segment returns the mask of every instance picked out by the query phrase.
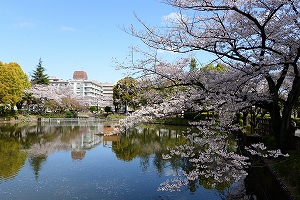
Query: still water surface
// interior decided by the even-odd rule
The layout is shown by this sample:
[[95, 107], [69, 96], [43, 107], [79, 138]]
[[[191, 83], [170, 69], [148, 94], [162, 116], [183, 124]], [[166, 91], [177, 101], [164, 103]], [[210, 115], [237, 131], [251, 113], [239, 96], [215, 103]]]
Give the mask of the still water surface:
[[43, 123], [39, 125], [0, 125], [0, 199], [20, 199], [24, 200], [45, 199], [158, 199], [225, 199], [231, 189], [235, 187], [239, 188], [243, 187], [243, 182], [221, 190], [209, 189], [196, 182], [178, 192], [157, 191], [160, 184], [169, 178], [173, 178], [181, 168], [180, 162], [171, 164], [163, 160], [161, 154], [169, 147], [183, 143], [184, 139], [179, 136], [185, 127], [151, 127], [136, 129], [120, 135], [104, 136], [98, 133], [110, 132], [112, 124], [102, 123], [80, 123], [76, 122], [68, 123], [61, 122], [57, 123]]

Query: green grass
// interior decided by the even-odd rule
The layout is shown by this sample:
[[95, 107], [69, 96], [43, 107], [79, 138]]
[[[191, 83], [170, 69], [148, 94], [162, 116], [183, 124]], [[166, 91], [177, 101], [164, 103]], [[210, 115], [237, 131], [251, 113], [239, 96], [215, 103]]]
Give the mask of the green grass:
[[118, 114], [110, 114], [105, 118], [112, 119], [124, 119], [126, 116]]

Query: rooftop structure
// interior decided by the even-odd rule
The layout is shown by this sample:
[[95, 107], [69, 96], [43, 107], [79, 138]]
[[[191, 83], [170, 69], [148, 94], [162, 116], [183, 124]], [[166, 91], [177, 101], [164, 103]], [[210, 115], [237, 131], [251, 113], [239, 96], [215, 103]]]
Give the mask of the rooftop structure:
[[88, 77], [86, 72], [84, 71], [74, 71], [73, 75], [73, 79], [76, 80], [88, 80]]

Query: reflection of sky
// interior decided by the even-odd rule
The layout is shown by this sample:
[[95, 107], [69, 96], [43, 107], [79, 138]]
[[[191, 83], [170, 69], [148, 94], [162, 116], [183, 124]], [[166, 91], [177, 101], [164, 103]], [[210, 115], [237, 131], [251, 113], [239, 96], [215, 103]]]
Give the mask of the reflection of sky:
[[[61, 149], [57, 149], [46, 156], [45, 160], [39, 168], [37, 179], [32, 165], [27, 161], [25, 165], [19, 172], [18, 176], [11, 180], [0, 184], [0, 193], [1, 199], [28, 199], [32, 200], [39, 199], [128, 199], [209, 199], [221, 199], [214, 192], [199, 188], [195, 194], [191, 195], [189, 191], [182, 192], [178, 193], [158, 192], [157, 189], [161, 183], [168, 179], [172, 179], [176, 173], [167, 163], [166, 167], [158, 175], [155, 163], [157, 161], [154, 155], [146, 158], [147, 162], [146, 170], [142, 163], [144, 158], [137, 157], [130, 161], [125, 161], [117, 158], [112, 148], [107, 148], [99, 143], [95, 143], [92, 148], [81, 148], [84, 147], [89, 147], [90, 142], [95, 141], [94, 133], [98, 133], [98, 129], [88, 129], [88, 131], [81, 131], [70, 140], [68, 148]], [[76, 150], [84, 151], [84, 155], [78, 159], [72, 159], [72, 152]], [[147, 146], [155, 147], [156, 142], [146, 142]], [[41, 144], [42, 148], [48, 145]], [[98, 137], [103, 139], [103, 135]]]
[[[49, 155], [40, 172], [36, 181], [28, 161], [15, 179], [1, 184], [0, 191], [1, 199], [83, 199], [154, 199], [158, 197], [166, 197], [169, 199], [200, 199], [196, 195], [190, 196], [189, 193], [165, 193], [156, 191], [159, 184], [165, 180], [166, 176], [158, 177], [153, 163], [153, 159], [149, 159], [151, 164], [146, 172], [141, 172], [140, 162], [139, 158], [135, 159], [130, 162], [126, 162], [118, 159], [116, 157], [110, 148], [105, 148], [100, 145], [88, 151], [84, 159], [78, 162], [73, 161], [70, 155], [71, 151], [62, 151]], [[212, 196], [208, 199], [219, 199]], [[166, 174], [172, 172], [172, 170], [167, 170]]]
[[174, 169], [168, 168], [166, 170], [165, 168], [164, 175], [167, 176], [172, 176], [177, 175], [176, 171], [172, 170]]

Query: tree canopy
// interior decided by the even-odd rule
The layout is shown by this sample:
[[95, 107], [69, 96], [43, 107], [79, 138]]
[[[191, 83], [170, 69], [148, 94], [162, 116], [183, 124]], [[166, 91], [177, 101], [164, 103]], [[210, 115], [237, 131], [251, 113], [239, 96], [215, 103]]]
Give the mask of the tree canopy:
[[19, 64], [13, 62], [6, 64], [2, 64], [4, 63], [0, 62], [0, 103], [1, 103], [5, 105], [9, 105], [12, 107], [16, 105], [22, 98], [23, 90], [30, 87], [30, 83], [26, 74], [24, 73]]
[[126, 77], [118, 81], [116, 85], [114, 85], [113, 90], [113, 98], [114, 104], [118, 109], [116, 110], [120, 109], [121, 105], [125, 107], [125, 112], [127, 112], [127, 107], [130, 106], [134, 108], [134, 110], [137, 105], [137, 104], [135, 101], [135, 97], [137, 97], [137, 93], [136, 86], [138, 83], [134, 78], [130, 77]]
[[[133, 61], [131, 68], [139, 71], [139, 76], [143, 75], [153, 82], [158, 83], [163, 80], [170, 80], [175, 86], [182, 85], [189, 86], [192, 90], [178, 91], [178, 95], [165, 99], [164, 109], [176, 106], [180, 109], [188, 104], [196, 109], [200, 110], [209, 105], [219, 112], [219, 117], [223, 116], [224, 126], [229, 126], [231, 120], [230, 114], [254, 106], [266, 109], [270, 113], [273, 130], [277, 146], [281, 148], [288, 148], [290, 135], [289, 124], [292, 109], [297, 101], [300, 94], [300, 76], [299, 71], [300, 43], [299, 0], [293, 1], [272, 0], [258, 1], [235, 1], [231, 0], [217, 1], [213, 0], [201, 1], [189, 0], [185, 1], [165, 0], [163, 2], [179, 10], [171, 16], [165, 18], [165, 26], [151, 27], [137, 17], [140, 23], [145, 27], [144, 31], [137, 30], [133, 27], [126, 31], [139, 38], [151, 48], [182, 53], [196, 51], [205, 51], [216, 56], [216, 61], [222, 63], [226, 66], [226, 70], [221, 72], [208, 70], [192, 71], [188, 69], [191, 62], [184, 59], [171, 63], [159, 60], [155, 54], [143, 53], [147, 57], [141, 60]], [[128, 64], [124, 68], [128, 69]]]
[[42, 62], [43, 62], [40, 57], [39, 61], [38, 66], [37, 64], [35, 71], [34, 69], [31, 81], [33, 84], [43, 84], [48, 85], [49, 83], [49, 76], [46, 74], [45, 73], [46, 69], [42, 66]]

